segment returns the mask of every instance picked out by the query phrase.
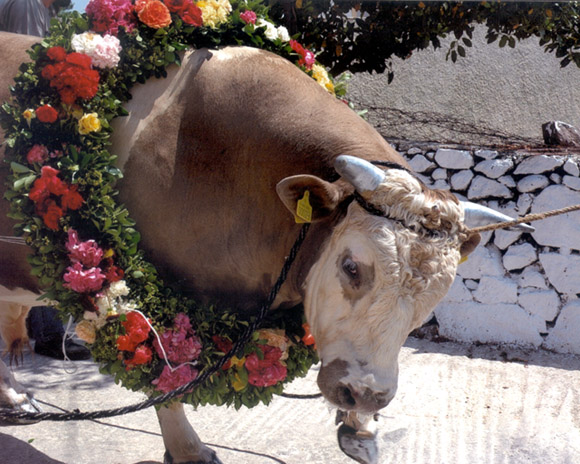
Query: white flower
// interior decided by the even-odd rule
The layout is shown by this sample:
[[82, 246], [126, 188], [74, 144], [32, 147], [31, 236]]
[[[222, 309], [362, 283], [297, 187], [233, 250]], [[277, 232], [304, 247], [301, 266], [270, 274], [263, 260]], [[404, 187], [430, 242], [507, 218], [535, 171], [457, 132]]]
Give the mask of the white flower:
[[288, 31], [286, 27], [283, 26], [279, 26], [277, 29], [277, 38], [278, 38], [284, 42], [286, 42], [290, 41], [290, 36]]
[[258, 27], [265, 27], [266, 29], [264, 33], [266, 37], [267, 38], [272, 41], [275, 41], [278, 37], [278, 31], [275, 25], [272, 23], [262, 18], [261, 18], [257, 20], [256, 25]]
[[106, 292], [110, 298], [116, 298], [120, 296], [127, 296], [129, 293], [129, 288], [124, 280], [120, 280], [110, 284], [110, 285]]
[[119, 39], [117, 37], [109, 35], [102, 36], [98, 34], [90, 32], [86, 32], [82, 34], [75, 34], [71, 41], [71, 45], [76, 52], [85, 54], [91, 57], [94, 66], [102, 69], [116, 67], [120, 59], [119, 55], [122, 49]]

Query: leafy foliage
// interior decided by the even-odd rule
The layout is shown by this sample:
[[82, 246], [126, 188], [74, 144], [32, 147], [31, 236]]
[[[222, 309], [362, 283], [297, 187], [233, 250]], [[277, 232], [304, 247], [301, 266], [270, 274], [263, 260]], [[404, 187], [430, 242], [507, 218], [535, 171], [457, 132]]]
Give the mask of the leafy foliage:
[[409, 58], [415, 50], [441, 47], [441, 40], [449, 36], [453, 36], [447, 55], [452, 61], [464, 56], [472, 45], [472, 36], [475, 24], [484, 24], [487, 29], [486, 36], [488, 43], [497, 42], [500, 47], [515, 47], [518, 41], [535, 36], [547, 52], [554, 52], [561, 61], [563, 68], [573, 62], [580, 67], [580, 31], [578, 27], [580, 10], [579, 2], [499, 2], [493, 1], [471, 2], [391, 2], [355, 1], [304, 0], [301, 8], [289, 6], [288, 1], [282, 1], [273, 5], [271, 14], [294, 31], [300, 31], [304, 45], [321, 51], [317, 59], [331, 70], [333, 76], [345, 71], [358, 72], [387, 72], [392, 80], [392, 57]]
[[[130, 34], [122, 30], [118, 35], [123, 51], [118, 67], [99, 70], [100, 80], [95, 97], [69, 105], [63, 103], [59, 94], [41, 73], [50, 60], [47, 51], [54, 47], [62, 47], [70, 53], [72, 36], [89, 31], [90, 25], [88, 17], [72, 11], [52, 21], [49, 36], [28, 50], [32, 61], [22, 65], [12, 90], [13, 100], [2, 105], [0, 118], [5, 134], [7, 159], [11, 167], [6, 196], [11, 203], [10, 217], [16, 221], [15, 234], [23, 236], [32, 250], [29, 259], [32, 270], [45, 292], [44, 297], [55, 302], [62, 315], [72, 315], [78, 321], [95, 309], [98, 293], [80, 293], [64, 285], [63, 277], [70, 262], [66, 247], [67, 231], [74, 228], [83, 239], [93, 239], [123, 271], [123, 277], [130, 291], [127, 301], [148, 317], [155, 329], [160, 333], [171, 328], [178, 313], [188, 314], [203, 347], [196, 366], [201, 371], [208, 368], [224, 355], [211, 340], [214, 335], [234, 341], [251, 320], [240, 319], [226, 308], [204, 307], [164, 283], [139, 248], [140, 235], [126, 208], [117, 202], [118, 193], [114, 185], [123, 175], [115, 166], [116, 157], [111, 151], [112, 119], [128, 114], [122, 105], [129, 99], [131, 87], [152, 77], [165, 77], [167, 67], [180, 62], [180, 52], [192, 46], [214, 48], [227, 45], [245, 45], [265, 49], [296, 62], [298, 57], [286, 39], [267, 37], [265, 28], [240, 20], [240, 12], [251, 9], [267, 21], [267, 10], [260, 1], [233, 3], [233, 10], [227, 21], [217, 27], [196, 27], [185, 24], [176, 14], [170, 27], [155, 30], [141, 23]], [[282, 391], [284, 383], [304, 374], [317, 359], [314, 349], [301, 344], [303, 313], [299, 310], [271, 320], [265, 325], [272, 329], [283, 329], [290, 342], [286, 379], [270, 387], [250, 386], [247, 372], [241, 364], [213, 375], [209, 384], [199, 387], [181, 399], [195, 404], [233, 405], [237, 408], [270, 401], [273, 395]], [[122, 323], [126, 314], [117, 314], [107, 317], [107, 322], [97, 330], [92, 348], [93, 357], [101, 363], [102, 371], [110, 374], [127, 388], [157, 394], [151, 382], [159, 376], [165, 363], [158, 357], [137, 366], [128, 366], [117, 346], [118, 336], [126, 334]], [[80, 209], [68, 212], [59, 218], [57, 228], [48, 228], [28, 194], [46, 167], [56, 170], [62, 181], [78, 190], [84, 201]], [[41, 162], [27, 160], [27, 152], [37, 144], [59, 154]], [[89, 113], [97, 114], [99, 129], [84, 134], [78, 129], [79, 118]], [[30, 115], [44, 105], [50, 105], [59, 116], [54, 121], [43, 121]], [[252, 353], [263, 356], [260, 346], [265, 342], [256, 331], [252, 342], [238, 356], [243, 357]], [[338, 84], [334, 92], [338, 97], [344, 93], [344, 86]], [[316, 73], [303, 67], [304, 71], [318, 81]], [[153, 334], [145, 342], [153, 346]]]

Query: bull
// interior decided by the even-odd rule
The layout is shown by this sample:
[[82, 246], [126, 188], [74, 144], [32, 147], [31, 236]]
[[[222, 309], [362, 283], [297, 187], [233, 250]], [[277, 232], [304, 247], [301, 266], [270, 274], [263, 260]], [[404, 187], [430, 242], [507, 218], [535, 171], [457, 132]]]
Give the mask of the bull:
[[[117, 119], [113, 147], [125, 176], [119, 186], [121, 201], [127, 205], [137, 223], [144, 249], [163, 277], [178, 283], [197, 299], [249, 311], [266, 296], [299, 230], [294, 218], [297, 202], [309, 191], [313, 226], [272, 308], [279, 311], [302, 304], [316, 342], [321, 363], [318, 384], [325, 398], [340, 410], [369, 416], [388, 405], [397, 391], [398, 354], [408, 334], [423, 323], [451, 286], [460, 260], [476, 247], [480, 236], [467, 233], [466, 222], [509, 220], [503, 215], [458, 200], [451, 192], [427, 188], [410, 170], [403, 158], [364, 120], [291, 63], [266, 51], [241, 47], [228, 47], [217, 50], [200, 49], [187, 53], [181, 66], [169, 70], [168, 77], [134, 87], [128, 118]], [[2, 334], [13, 349], [26, 342], [23, 320], [40, 291], [27, 266], [25, 248], [0, 241], [0, 289]], [[218, 463], [215, 453], [201, 442], [187, 421], [181, 402], [157, 411], [169, 462]], [[35, 38], [0, 34], [0, 101], [8, 99], [7, 88]], [[4, 365], [0, 365], [4, 384], [0, 383], [0, 406], [33, 411], [37, 406], [14, 382]], [[6, 216], [8, 202], [1, 202], [0, 235], [10, 236], [13, 228]], [[2, 179], [8, 172], [2, 165]]]

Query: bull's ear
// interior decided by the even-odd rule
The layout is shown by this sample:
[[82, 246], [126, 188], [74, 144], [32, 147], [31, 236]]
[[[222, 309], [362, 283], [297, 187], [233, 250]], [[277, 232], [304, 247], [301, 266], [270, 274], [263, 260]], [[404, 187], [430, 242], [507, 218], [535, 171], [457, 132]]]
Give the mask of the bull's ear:
[[466, 241], [461, 244], [460, 249], [460, 253], [462, 258], [466, 258], [479, 244], [482, 236], [478, 233], [474, 233], [468, 236]]
[[296, 215], [299, 201], [304, 201], [305, 195], [308, 199], [307, 201], [311, 207], [311, 221], [314, 222], [325, 218], [332, 214], [345, 197], [353, 192], [347, 192], [349, 186], [343, 182], [339, 181], [332, 183], [323, 180], [315, 176], [309, 175], [296, 175], [284, 179], [279, 182], [276, 187], [277, 193], [284, 204], [292, 214]]

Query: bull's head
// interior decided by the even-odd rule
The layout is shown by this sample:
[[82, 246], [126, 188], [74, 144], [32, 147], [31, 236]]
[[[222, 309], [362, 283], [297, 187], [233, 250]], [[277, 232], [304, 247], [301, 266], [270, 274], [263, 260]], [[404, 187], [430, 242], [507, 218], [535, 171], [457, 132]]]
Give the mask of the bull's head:
[[304, 281], [304, 305], [306, 316], [316, 341], [322, 365], [318, 378], [318, 383], [325, 397], [341, 409], [369, 413], [375, 412], [387, 405], [396, 394], [398, 375], [398, 353], [409, 333], [423, 323], [451, 286], [460, 260], [475, 248], [480, 239], [479, 235], [469, 234], [464, 223], [466, 217], [471, 218], [471, 225], [510, 219], [491, 210], [458, 200], [450, 192], [429, 189], [407, 170], [393, 168], [384, 170], [358, 158], [339, 156], [335, 162], [335, 169], [343, 178], [332, 184], [313, 176], [295, 176], [285, 179], [278, 184], [278, 193], [288, 208], [295, 212], [296, 202], [307, 189], [314, 209], [312, 221], [324, 221], [348, 205], [326, 241]]

